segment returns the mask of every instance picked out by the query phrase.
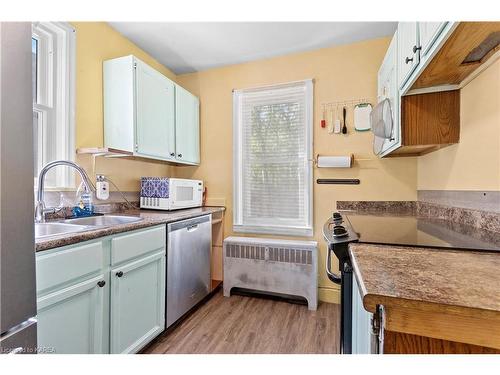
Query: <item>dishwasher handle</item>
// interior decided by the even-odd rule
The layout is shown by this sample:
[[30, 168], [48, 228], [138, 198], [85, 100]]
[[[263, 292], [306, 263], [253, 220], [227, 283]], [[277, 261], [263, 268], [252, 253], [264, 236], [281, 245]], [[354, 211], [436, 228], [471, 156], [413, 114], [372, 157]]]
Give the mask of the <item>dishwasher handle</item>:
[[168, 232], [173, 232], [179, 230], [186, 230], [190, 232], [194, 231], [205, 224], [211, 224], [211, 214], [202, 216], [175, 222], [167, 224], [167, 228]]
[[187, 227], [186, 226], [186, 230], [189, 232], [194, 231], [197, 229], [198, 229], [198, 224], [195, 224], [191, 225]]

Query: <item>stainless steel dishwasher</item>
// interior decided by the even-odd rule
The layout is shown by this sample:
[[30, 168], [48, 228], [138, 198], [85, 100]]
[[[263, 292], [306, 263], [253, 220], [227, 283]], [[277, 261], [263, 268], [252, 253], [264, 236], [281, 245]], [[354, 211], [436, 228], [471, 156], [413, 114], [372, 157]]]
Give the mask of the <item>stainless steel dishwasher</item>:
[[209, 294], [211, 281], [210, 272], [211, 236], [211, 215], [204, 216], [172, 223], [167, 225], [167, 265], [166, 328], [174, 323], [200, 301]]

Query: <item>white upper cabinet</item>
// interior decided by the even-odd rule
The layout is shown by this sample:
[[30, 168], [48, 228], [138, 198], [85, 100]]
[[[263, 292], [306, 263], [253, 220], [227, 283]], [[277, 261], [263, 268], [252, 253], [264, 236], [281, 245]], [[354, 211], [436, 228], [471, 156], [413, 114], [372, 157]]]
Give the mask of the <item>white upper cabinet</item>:
[[384, 139], [379, 155], [384, 154], [397, 145], [400, 140], [399, 96], [398, 77], [397, 70], [398, 66], [397, 61], [398, 56], [397, 52], [398, 42], [398, 35], [397, 31], [393, 37], [383, 61], [378, 73], [378, 102], [389, 99], [391, 107], [393, 128], [390, 139]]
[[401, 89], [418, 64], [420, 56], [419, 51], [419, 47], [417, 26], [418, 26], [417, 22], [400, 22], [397, 29], [398, 37], [398, 54], [399, 86]]
[[145, 63], [131, 55], [105, 61], [103, 67], [104, 79], [104, 146], [110, 148], [131, 152], [135, 156], [186, 164], [199, 164], [199, 102], [197, 98]]
[[446, 26], [447, 22], [418, 22], [419, 36], [419, 40], [421, 49], [420, 54], [421, 57], [426, 56], [435, 41], [445, 26]]
[[187, 163], [198, 164], [200, 160], [199, 123], [199, 101], [197, 97], [181, 87], [177, 85], [176, 88], [175, 109], [176, 117], [176, 135], [175, 139], [176, 143], [176, 158], [180, 161]]
[[136, 129], [137, 139], [136, 152], [141, 155], [166, 159], [172, 158], [175, 154], [175, 110], [174, 106], [175, 96], [175, 87], [174, 83], [158, 72], [142, 62], [137, 61], [136, 66]]

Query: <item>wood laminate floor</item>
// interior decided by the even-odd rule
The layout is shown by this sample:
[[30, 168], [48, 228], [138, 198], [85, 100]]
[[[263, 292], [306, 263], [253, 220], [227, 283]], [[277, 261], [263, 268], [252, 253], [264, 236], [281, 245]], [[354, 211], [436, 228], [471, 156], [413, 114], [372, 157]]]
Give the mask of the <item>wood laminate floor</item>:
[[218, 354], [229, 353], [237, 354], [254, 353], [339, 353], [340, 306], [335, 304], [320, 303], [317, 311], [309, 311], [306, 306], [280, 301], [261, 298], [234, 295], [226, 299], [219, 290], [214, 296], [171, 331], [160, 335], [155, 341], [142, 351], [142, 353], [169, 354], [180, 353]]

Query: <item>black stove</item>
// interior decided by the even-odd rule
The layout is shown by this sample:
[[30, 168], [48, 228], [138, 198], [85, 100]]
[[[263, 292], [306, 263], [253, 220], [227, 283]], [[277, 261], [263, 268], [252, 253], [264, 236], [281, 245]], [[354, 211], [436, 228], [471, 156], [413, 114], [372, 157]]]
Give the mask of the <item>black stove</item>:
[[[358, 234], [354, 230], [348, 218], [336, 211], [327, 221], [324, 225], [323, 230], [323, 234], [328, 246], [326, 261], [326, 273], [331, 281], [341, 286], [341, 354], [352, 354], [352, 290], [353, 280], [352, 267], [348, 252], [348, 246], [350, 242], [355, 242], [359, 240]], [[331, 257], [332, 251], [339, 260], [339, 269], [340, 273], [336, 273], [331, 270]]]
[[[455, 249], [481, 251], [500, 251], [500, 236], [495, 233], [482, 230], [458, 223], [453, 223], [442, 219], [422, 218], [411, 215], [405, 215], [376, 213], [365, 213], [345, 211], [335, 213], [324, 223], [323, 234], [328, 246], [326, 261], [326, 273], [331, 281], [341, 286], [341, 352], [347, 354], [352, 352], [352, 307], [353, 277], [352, 266], [348, 251], [349, 243], [354, 242], [436, 248], [437, 249]], [[331, 257], [332, 253], [339, 259], [339, 273], [331, 270]]]

